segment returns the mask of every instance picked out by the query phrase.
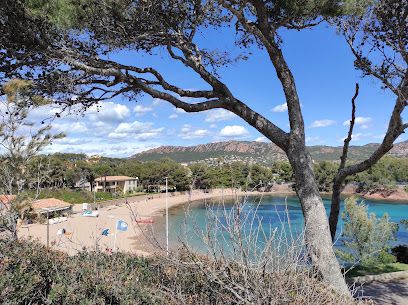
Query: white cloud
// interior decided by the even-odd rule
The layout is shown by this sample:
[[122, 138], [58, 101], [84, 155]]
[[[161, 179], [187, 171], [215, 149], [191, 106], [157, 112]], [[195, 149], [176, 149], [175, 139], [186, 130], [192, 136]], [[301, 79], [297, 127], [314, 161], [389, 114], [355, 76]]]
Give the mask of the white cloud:
[[176, 107], [175, 112], [180, 113], [185, 113], [187, 112], [183, 109], [181, 108], [177, 108]]
[[58, 123], [52, 124], [52, 125], [56, 130], [60, 132], [71, 133], [83, 133], [88, 131], [88, 128], [85, 123], [81, 122], [64, 122], [60, 123], [56, 122]]
[[122, 121], [129, 117], [131, 113], [129, 109], [126, 105], [110, 102], [103, 102], [98, 105], [93, 105], [86, 111], [85, 115], [89, 117], [92, 120], [96, 121], [100, 121], [117, 122]]
[[[355, 124], [360, 126], [362, 129], [366, 129], [369, 128], [369, 124], [372, 122], [372, 118], [370, 117], [356, 117], [355, 120]], [[350, 124], [350, 120], [347, 120], [343, 122], [344, 127], [345, 126], [349, 126]]]
[[283, 104], [278, 105], [273, 108], [272, 111], [273, 112], [286, 112], [288, 110], [287, 103], [283, 103]]
[[136, 114], [136, 116], [141, 116], [147, 114], [149, 112], [153, 111], [153, 108], [151, 107], [140, 105], [136, 105], [133, 110]]
[[206, 129], [196, 129], [191, 126], [192, 125], [184, 124], [179, 135], [182, 139], [192, 139], [203, 138], [210, 135], [210, 132]]
[[212, 128], [217, 128], [217, 125], [215, 124], [210, 124], [209, 127]]
[[86, 139], [76, 138], [65, 137], [63, 138], [54, 140], [53, 145], [57, 144], [64, 145], [77, 145], [85, 143], [89, 140]]
[[[52, 145], [48, 146], [44, 149], [44, 153], [53, 153], [58, 152], [95, 154], [112, 157], [128, 157], [136, 152], [154, 147], [161, 146], [156, 139], [160, 139], [163, 134], [168, 134], [168, 131], [163, 128], [159, 128], [151, 122], [130, 121], [132, 114], [132, 109], [136, 112], [145, 112], [149, 109], [137, 107], [133, 109], [123, 104], [115, 102], [103, 102], [96, 106], [91, 107], [81, 115], [80, 106], [75, 106], [67, 111], [59, 118], [49, 120], [54, 132], [63, 132], [67, 134], [67, 137], [54, 141]], [[61, 110], [53, 105], [48, 105], [39, 108], [30, 113], [29, 120], [40, 126], [41, 121], [47, 118], [51, 118]], [[149, 108], [154, 108], [148, 104]]]
[[145, 141], [149, 139], [157, 138], [163, 132], [164, 128], [159, 128], [153, 129], [153, 123], [144, 123], [137, 121], [130, 123], [120, 123], [113, 132], [108, 133], [108, 138], [115, 139], [131, 138], [132, 139], [141, 141]]
[[370, 117], [356, 117], [355, 121], [357, 125], [358, 124], [364, 124], [372, 122], [372, 118]]
[[332, 125], [336, 124], [336, 121], [328, 119], [324, 119], [320, 120], [316, 120], [311, 124], [311, 128], [316, 128], [332, 126]]
[[[54, 118], [56, 113], [58, 113], [62, 110], [53, 105], [45, 105], [33, 109], [29, 112], [28, 117], [29, 120], [35, 123], [39, 123], [43, 120], [47, 119]], [[64, 116], [66, 115], [65, 113]]]
[[128, 157], [138, 152], [153, 148], [160, 146], [160, 143], [150, 142], [136, 142], [131, 139], [128, 142], [126, 139], [122, 139], [120, 142], [102, 141], [99, 139], [90, 138], [85, 141], [78, 141], [74, 140], [68, 141], [63, 141], [64, 139], [56, 141], [53, 145], [47, 147], [45, 150], [46, 153], [65, 152], [70, 153], [84, 153], [88, 155], [100, 155], [110, 157]]
[[245, 127], [238, 125], [230, 125], [223, 128], [222, 128], [219, 134], [222, 137], [241, 137], [249, 135], [249, 133], [246, 129]]
[[[355, 141], [359, 141], [363, 139], [365, 139], [372, 138], [372, 134], [360, 133], [354, 133], [352, 136], [352, 140]], [[342, 137], [344, 138], [339, 139], [339, 142], [345, 142], [343, 141], [347, 138], [346, 137]]]
[[266, 143], [270, 141], [266, 138], [267, 137], [262, 136], [257, 138], [253, 141], [258, 142], [265, 142]]
[[170, 117], [167, 118], [172, 119], [177, 119], [178, 117], [179, 116], [175, 113], [172, 114], [168, 116]]
[[357, 133], [352, 135], [352, 140], [356, 141], [360, 141], [364, 136], [365, 135], [361, 133]]
[[115, 130], [115, 132], [122, 133], [127, 133], [132, 132], [135, 130], [144, 130], [149, 129], [151, 128], [153, 124], [151, 123], [144, 123], [137, 121], [135, 121], [131, 123], [120, 123]]
[[223, 109], [215, 109], [217, 110], [213, 110], [209, 111], [205, 119], [206, 122], [210, 122], [210, 123], [222, 121], [230, 120], [234, 118], [235, 116], [236, 115], [227, 110]]

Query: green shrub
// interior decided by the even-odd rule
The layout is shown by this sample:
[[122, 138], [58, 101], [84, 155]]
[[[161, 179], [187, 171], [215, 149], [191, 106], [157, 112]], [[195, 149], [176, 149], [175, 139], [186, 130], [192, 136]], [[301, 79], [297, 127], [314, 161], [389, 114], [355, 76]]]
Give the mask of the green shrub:
[[343, 237], [342, 242], [344, 246], [344, 250], [337, 250], [339, 256], [343, 261], [364, 266], [371, 266], [377, 264], [383, 264], [395, 262], [395, 257], [390, 254], [390, 241], [395, 239], [395, 234], [398, 228], [397, 224], [390, 222], [387, 214], [384, 214], [382, 218], [377, 218], [374, 213], [368, 214], [367, 206], [363, 203], [357, 203], [357, 199], [352, 197], [345, 201], [345, 209], [342, 215], [344, 223]]
[[[295, 267], [290, 269], [277, 271], [265, 269], [260, 274], [258, 269], [245, 269], [242, 265], [232, 262], [215, 262], [208, 258], [194, 255], [186, 251], [181, 251], [169, 258], [161, 257], [140, 258], [130, 254], [120, 253], [109, 255], [98, 252], [82, 252], [74, 256], [69, 256], [63, 253], [46, 249], [44, 246], [32, 241], [23, 241], [9, 242], [0, 240], [0, 299], [3, 304], [56, 304], [60, 305], [93, 304], [240, 304], [259, 304], [270, 303], [272, 299], [278, 304], [348, 304], [314, 276], [310, 276], [307, 269]], [[239, 289], [248, 283], [243, 274], [250, 276], [253, 286], [247, 286], [249, 296], [252, 291], [258, 298], [253, 300]], [[235, 283], [238, 288], [230, 287], [227, 283]]]
[[47, 251], [43, 246], [33, 242], [20, 242], [8, 243], [4, 241], [0, 241], [0, 288], [0, 299], [7, 304], [153, 304], [161, 304], [161, 297], [150, 289], [156, 278], [154, 266], [150, 266], [150, 260], [122, 254], [111, 256], [101, 253], [84, 252], [71, 257], [59, 252]]

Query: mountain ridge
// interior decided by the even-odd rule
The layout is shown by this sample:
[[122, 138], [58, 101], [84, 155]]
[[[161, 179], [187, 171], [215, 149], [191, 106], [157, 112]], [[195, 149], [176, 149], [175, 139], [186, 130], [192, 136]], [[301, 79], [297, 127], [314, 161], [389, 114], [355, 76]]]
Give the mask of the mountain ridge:
[[[218, 159], [223, 158], [223, 162], [229, 162], [238, 161], [270, 164], [278, 160], [286, 160], [286, 156], [282, 150], [274, 144], [270, 143], [251, 141], [225, 141], [223, 142], [215, 142], [190, 146], [174, 146], [168, 145], [150, 149], [134, 155], [131, 158], [142, 161], [150, 161], [168, 157], [180, 163], [193, 163], [202, 161], [209, 163], [216, 163]], [[308, 147], [315, 161], [334, 161], [339, 160], [342, 150], [342, 146], [315, 145]], [[360, 146], [350, 146], [349, 153], [349, 159], [356, 161], [362, 160], [371, 155], [379, 145], [378, 143], [370, 143]], [[389, 153], [389, 155], [400, 157], [408, 157], [408, 141], [404, 141], [394, 145], [393, 149]]]

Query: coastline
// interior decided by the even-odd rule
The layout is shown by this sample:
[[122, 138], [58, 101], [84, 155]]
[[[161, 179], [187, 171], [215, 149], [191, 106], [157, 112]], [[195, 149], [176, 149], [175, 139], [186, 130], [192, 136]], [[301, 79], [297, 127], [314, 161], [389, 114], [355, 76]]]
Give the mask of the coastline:
[[[117, 232], [116, 244], [117, 250], [133, 253], [139, 255], [149, 255], [163, 251], [153, 245], [148, 236], [152, 229], [152, 224], [135, 223], [135, 219], [142, 220], [163, 217], [166, 208], [165, 199], [165, 193], [159, 194], [131, 197], [105, 202], [98, 203], [99, 217], [91, 218], [81, 216], [82, 210], [82, 205], [74, 205], [72, 215], [64, 222], [49, 226], [49, 239], [51, 248], [73, 254], [84, 249], [105, 251], [114, 247], [114, 240], [116, 220], [123, 220], [129, 224], [129, 229], [125, 232]], [[210, 200], [223, 197], [227, 198], [268, 195], [281, 196], [296, 196], [295, 192], [281, 185], [280, 187], [267, 192], [251, 191], [247, 192], [233, 189], [215, 189], [207, 191], [197, 190], [191, 192], [184, 192], [168, 193], [168, 209], [196, 201]], [[20, 225], [18, 231], [19, 237], [38, 239], [42, 244], [47, 244], [47, 225], [36, 223], [28, 225]], [[57, 235], [58, 229], [65, 229], [66, 235]], [[109, 230], [108, 236], [102, 236], [101, 232], [105, 229]], [[347, 191], [344, 196], [359, 195]], [[386, 201], [386, 198], [377, 198], [366, 199]], [[392, 198], [389, 202], [396, 202]], [[324, 192], [324, 196], [330, 195]]]

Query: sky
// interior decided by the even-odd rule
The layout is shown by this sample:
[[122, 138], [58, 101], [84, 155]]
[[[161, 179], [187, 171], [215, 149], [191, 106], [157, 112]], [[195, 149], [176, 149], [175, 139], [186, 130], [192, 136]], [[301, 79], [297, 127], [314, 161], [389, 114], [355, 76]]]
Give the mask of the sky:
[[[347, 132], [351, 109], [351, 98], [354, 94], [355, 83], [360, 82], [360, 94], [357, 100], [356, 124], [352, 145], [363, 145], [368, 143], [379, 142], [385, 133], [391, 111], [395, 101], [392, 94], [382, 89], [379, 82], [371, 78], [362, 78], [360, 72], [354, 69], [352, 55], [343, 38], [335, 33], [332, 28], [322, 25], [310, 30], [282, 32], [284, 54], [294, 75], [301, 102], [306, 128], [306, 140], [308, 145], [320, 145], [341, 146]], [[225, 110], [211, 110], [206, 112], [190, 114], [177, 109], [164, 101], [154, 99], [147, 95], [140, 95], [136, 101], [120, 97], [102, 103], [97, 107], [91, 107], [84, 115], [68, 114], [52, 122], [55, 131], [65, 132], [67, 136], [46, 149], [46, 153], [61, 152], [94, 154], [112, 157], [127, 157], [139, 152], [163, 145], [174, 145], [187, 146], [219, 141], [235, 140], [258, 141], [269, 142], [259, 132], [247, 124], [244, 120]], [[247, 61], [240, 61], [218, 71], [222, 81], [227, 84], [233, 93], [252, 108], [285, 130], [289, 129], [287, 110], [282, 89], [265, 51], [254, 47], [246, 51], [251, 53]], [[151, 66], [159, 70], [169, 81], [186, 89], [209, 89], [196, 75], [180, 64], [172, 62], [165, 51], [157, 50], [153, 55], [139, 54], [129, 51], [116, 52], [109, 58], [129, 65], [133, 64], [140, 67]], [[223, 31], [210, 31], [200, 34], [197, 41], [206, 47], [229, 51], [232, 55], [241, 51], [233, 44], [231, 32], [227, 29]], [[29, 118], [35, 122], [40, 122], [44, 118], [51, 116], [57, 111], [50, 106], [46, 106], [34, 111]], [[408, 136], [401, 136], [398, 141], [406, 140]]]

